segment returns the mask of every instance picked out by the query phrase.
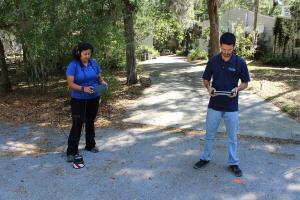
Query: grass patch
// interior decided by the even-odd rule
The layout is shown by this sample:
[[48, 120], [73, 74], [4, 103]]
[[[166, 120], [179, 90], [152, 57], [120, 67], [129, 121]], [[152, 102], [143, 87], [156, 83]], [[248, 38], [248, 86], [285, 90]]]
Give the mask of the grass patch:
[[293, 105], [283, 104], [282, 109], [282, 111], [288, 113], [292, 116], [297, 117], [299, 116], [299, 109], [297, 109], [297, 107]]
[[283, 68], [266, 66], [259, 63], [254, 62], [247, 65], [252, 79], [249, 85], [249, 90], [250, 90], [263, 98], [279, 107], [282, 111], [288, 114], [293, 118], [300, 121], [300, 69], [292, 68]]

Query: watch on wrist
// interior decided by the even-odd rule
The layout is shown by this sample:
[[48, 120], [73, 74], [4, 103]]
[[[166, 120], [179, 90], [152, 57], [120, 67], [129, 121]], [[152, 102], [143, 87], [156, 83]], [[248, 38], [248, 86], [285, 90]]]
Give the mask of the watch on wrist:
[[84, 92], [84, 86], [81, 86], [81, 91]]

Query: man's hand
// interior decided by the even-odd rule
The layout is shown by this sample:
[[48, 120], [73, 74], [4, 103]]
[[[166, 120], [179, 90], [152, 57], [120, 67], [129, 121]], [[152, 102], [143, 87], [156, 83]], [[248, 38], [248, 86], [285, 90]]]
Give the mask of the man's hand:
[[208, 92], [210, 96], [214, 97], [215, 96], [214, 91], [216, 91], [215, 88], [211, 87], [208, 87]]
[[239, 89], [238, 91], [238, 87], [236, 87], [231, 90], [231, 95], [229, 97], [233, 98], [237, 96]]

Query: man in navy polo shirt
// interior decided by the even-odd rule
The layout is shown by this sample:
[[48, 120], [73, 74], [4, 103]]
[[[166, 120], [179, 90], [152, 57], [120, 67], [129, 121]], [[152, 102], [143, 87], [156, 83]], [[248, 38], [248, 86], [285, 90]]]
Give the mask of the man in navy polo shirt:
[[[209, 60], [203, 75], [203, 82], [210, 96], [206, 120], [206, 131], [204, 151], [199, 160], [194, 166], [196, 170], [208, 164], [211, 159], [212, 149], [215, 138], [215, 136], [221, 120], [223, 118], [225, 123], [227, 136], [229, 158], [228, 159], [229, 169], [238, 177], [242, 176], [242, 171], [239, 167], [239, 160], [237, 154], [237, 143], [238, 121], [238, 92], [247, 88], [250, 78], [245, 61], [240, 57], [234, 54], [233, 53], [236, 41], [234, 34], [228, 32], [221, 35], [220, 42], [221, 53], [213, 57]], [[222, 95], [217, 95], [219, 91], [224, 91]], [[224, 95], [226, 91], [228, 95]], [[212, 83], [210, 82], [212, 77]], [[241, 81], [239, 85], [239, 80]]]

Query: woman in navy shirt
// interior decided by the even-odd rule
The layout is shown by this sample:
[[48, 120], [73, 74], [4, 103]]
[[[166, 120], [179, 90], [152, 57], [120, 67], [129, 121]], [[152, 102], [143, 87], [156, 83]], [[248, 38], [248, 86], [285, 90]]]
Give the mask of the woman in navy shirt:
[[78, 147], [80, 139], [83, 122], [86, 126], [86, 144], [85, 149], [91, 152], [96, 153], [100, 150], [96, 147], [95, 136], [95, 132], [94, 121], [96, 117], [98, 111], [100, 95], [99, 91], [95, 90], [99, 85], [103, 84], [107, 85], [105, 81], [101, 78], [101, 68], [96, 61], [91, 58], [93, 51], [93, 47], [88, 43], [79, 43], [75, 48], [73, 52], [74, 60], [68, 65], [66, 73], [68, 86], [72, 90], [71, 97], [72, 126], [68, 140], [67, 157], [67, 162], [73, 162], [75, 157], [78, 153]]

